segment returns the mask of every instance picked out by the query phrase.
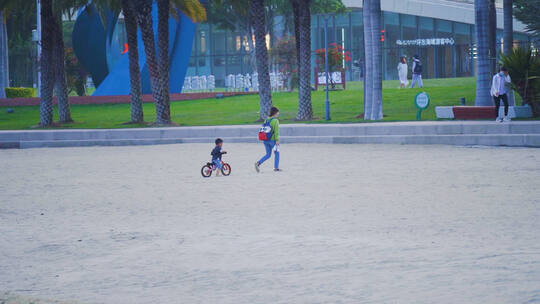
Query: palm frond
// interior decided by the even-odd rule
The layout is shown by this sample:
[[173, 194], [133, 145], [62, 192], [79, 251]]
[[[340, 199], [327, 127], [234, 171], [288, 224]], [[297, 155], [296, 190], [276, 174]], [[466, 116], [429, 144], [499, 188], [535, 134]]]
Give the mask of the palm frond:
[[205, 7], [197, 0], [171, 0], [172, 7], [172, 13], [175, 18], [178, 18], [176, 11], [177, 9], [183, 13], [193, 21], [196, 22], [202, 22], [206, 20], [207, 16]]

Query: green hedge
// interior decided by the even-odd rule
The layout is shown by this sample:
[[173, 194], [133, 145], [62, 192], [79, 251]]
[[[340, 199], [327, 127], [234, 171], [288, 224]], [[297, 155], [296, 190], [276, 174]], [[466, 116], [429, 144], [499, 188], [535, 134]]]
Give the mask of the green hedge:
[[6, 97], [9, 98], [23, 98], [34, 97], [35, 95], [35, 90], [34, 88], [16, 87], [9, 87], [5, 88]]

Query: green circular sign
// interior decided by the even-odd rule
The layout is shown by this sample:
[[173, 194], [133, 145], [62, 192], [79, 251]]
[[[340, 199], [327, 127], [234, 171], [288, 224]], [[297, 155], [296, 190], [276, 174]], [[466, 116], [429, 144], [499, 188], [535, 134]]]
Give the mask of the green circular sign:
[[425, 92], [421, 92], [417, 94], [415, 98], [415, 104], [417, 108], [422, 110], [426, 109], [429, 105], [430, 101], [429, 95]]

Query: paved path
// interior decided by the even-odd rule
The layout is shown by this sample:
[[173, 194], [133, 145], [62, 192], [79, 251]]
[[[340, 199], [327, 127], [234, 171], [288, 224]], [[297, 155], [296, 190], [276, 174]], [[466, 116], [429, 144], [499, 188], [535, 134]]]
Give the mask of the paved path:
[[540, 149], [405, 145], [282, 144], [282, 173], [272, 173], [270, 163], [263, 165], [261, 174], [254, 173], [253, 161], [264, 152], [261, 144], [226, 144], [224, 148], [230, 152], [225, 158], [232, 166], [232, 176], [204, 179], [199, 174], [200, 166], [209, 158], [211, 144], [12, 150], [0, 150], [0, 300], [4, 291], [26, 297], [105, 304], [190, 303], [473, 303], [539, 303], [540, 277]]
[[[281, 141], [285, 143], [344, 143], [353, 144], [357, 143], [416, 144], [475, 145], [496, 146], [517, 146], [540, 147], [540, 121], [519, 121], [508, 123], [501, 123], [481, 121], [429, 121], [425, 122], [406, 122], [339, 124], [285, 124], [280, 127]], [[34, 130], [10, 131], [0, 131], [0, 148], [29, 148], [52, 147], [95, 146], [149, 145], [183, 143], [209, 143], [220, 137], [230, 142], [256, 143], [259, 125], [241, 125], [239, 126], [221, 126], [157, 128], [111, 129]]]

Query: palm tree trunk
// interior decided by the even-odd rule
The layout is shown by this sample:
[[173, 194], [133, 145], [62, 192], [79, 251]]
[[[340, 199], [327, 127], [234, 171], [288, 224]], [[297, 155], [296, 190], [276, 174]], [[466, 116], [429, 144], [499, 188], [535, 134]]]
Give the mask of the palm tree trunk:
[[65, 123], [72, 122], [68, 96], [68, 91], [65, 70], [65, 47], [63, 39], [62, 19], [62, 13], [58, 10], [54, 16], [53, 27], [54, 27], [53, 64], [55, 82], [54, 86], [58, 102], [59, 123]]
[[5, 19], [4, 12], [0, 10], [0, 98], [6, 98], [5, 92], [5, 88], [9, 86], [9, 67], [8, 46], [7, 29], [6, 25], [4, 21]]
[[491, 76], [489, 63], [488, 44], [488, 18], [489, 13], [488, 0], [475, 0], [475, 29], [477, 52], [477, 66], [476, 85], [477, 83], [475, 105], [480, 106], [489, 106], [493, 105], [490, 95], [490, 83]]
[[372, 93], [371, 120], [380, 120], [383, 118], [382, 109], [382, 71], [381, 67], [382, 57], [380, 36], [381, 34], [381, 0], [371, 0], [372, 3], [370, 8], [372, 12], [370, 15], [371, 21], [372, 55], [373, 55], [372, 62], [372, 78], [373, 76], [372, 85]]
[[503, 51], [505, 55], [511, 54], [513, 47], [513, 0], [504, 0], [504, 41], [504, 49]]
[[492, 74], [496, 73], [497, 57], [497, 20], [495, 0], [489, 0], [489, 20], [488, 24], [489, 28], [488, 40], [489, 48], [489, 54], [491, 73]]
[[296, 118], [298, 120], [311, 120], [313, 117], [313, 112], [311, 100], [311, 25], [310, 4], [310, 0], [299, 0], [299, 23], [300, 47], [299, 86], [299, 103], [298, 112]]
[[372, 20], [371, 16], [372, 12], [371, 5], [372, 7], [372, 0], [363, 0], [363, 14], [364, 36], [364, 60], [365, 64], [364, 81], [364, 120], [371, 120], [372, 107], [373, 95], [373, 57], [372, 50], [373, 52], [372, 44], [373, 44], [371, 32], [372, 32]]
[[[513, 40], [514, 42], [513, 33], [513, 0], [504, 0], [503, 6], [504, 10], [503, 12], [504, 16], [503, 44], [503, 54], [508, 55], [513, 51]], [[508, 96], [509, 106], [515, 106], [515, 98], [514, 91], [510, 90]]]
[[159, 76], [159, 69], [156, 54], [155, 40], [153, 28], [152, 13], [152, 0], [139, 0], [136, 5], [137, 15], [137, 21], [140, 28], [146, 57], [146, 62], [148, 67], [153, 98], [155, 103], [156, 111], [156, 124], [169, 124], [171, 120], [165, 120], [162, 118], [166, 117], [166, 107], [163, 102], [164, 98], [162, 95], [162, 85]]
[[[291, 3], [293, 10], [293, 17], [294, 33], [296, 49], [296, 61], [297, 73], [299, 73], [300, 61], [300, 39], [299, 26], [300, 28], [299, 21], [299, 4], [297, 1], [293, 0]], [[297, 83], [293, 84], [298, 87], [299, 87], [299, 77], [297, 77]]]
[[44, 127], [52, 125], [53, 121], [53, 101], [52, 99], [54, 83], [54, 71], [52, 65], [53, 56], [54, 20], [52, 5], [52, 0], [41, 0], [41, 14], [42, 36], [41, 42], [42, 50], [40, 61], [41, 73], [41, 83], [40, 94], [41, 98], [40, 103], [40, 126]]
[[139, 60], [138, 47], [137, 26], [134, 8], [129, 0], [122, 0], [122, 9], [123, 11], [126, 29], [128, 45], [129, 67], [130, 78], [131, 116], [131, 123], [142, 123], [144, 119], [142, 104], [142, 90]]
[[9, 63], [8, 50], [7, 35], [7, 31], [6, 24], [2, 21], [5, 20], [3, 11], [0, 11], [0, 98], [6, 98], [5, 88], [9, 86]]
[[251, 17], [255, 36], [255, 41], [256, 61], [259, 85], [260, 109], [260, 119], [263, 120], [268, 117], [272, 103], [271, 87], [268, 62], [268, 55], [266, 45], [266, 37], [265, 13], [264, 0], [251, 0], [249, 1]]
[[169, 72], [170, 68], [169, 51], [169, 28], [170, 6], [170, 0], [157, 0], [158, 10], [158, 46], [159, 80], [162, 91], [162, 111], [156, 114], [161, 117], [157, 118], [161, 123], [168, 124], [171, 122], [170, 113], [170, 77]]

